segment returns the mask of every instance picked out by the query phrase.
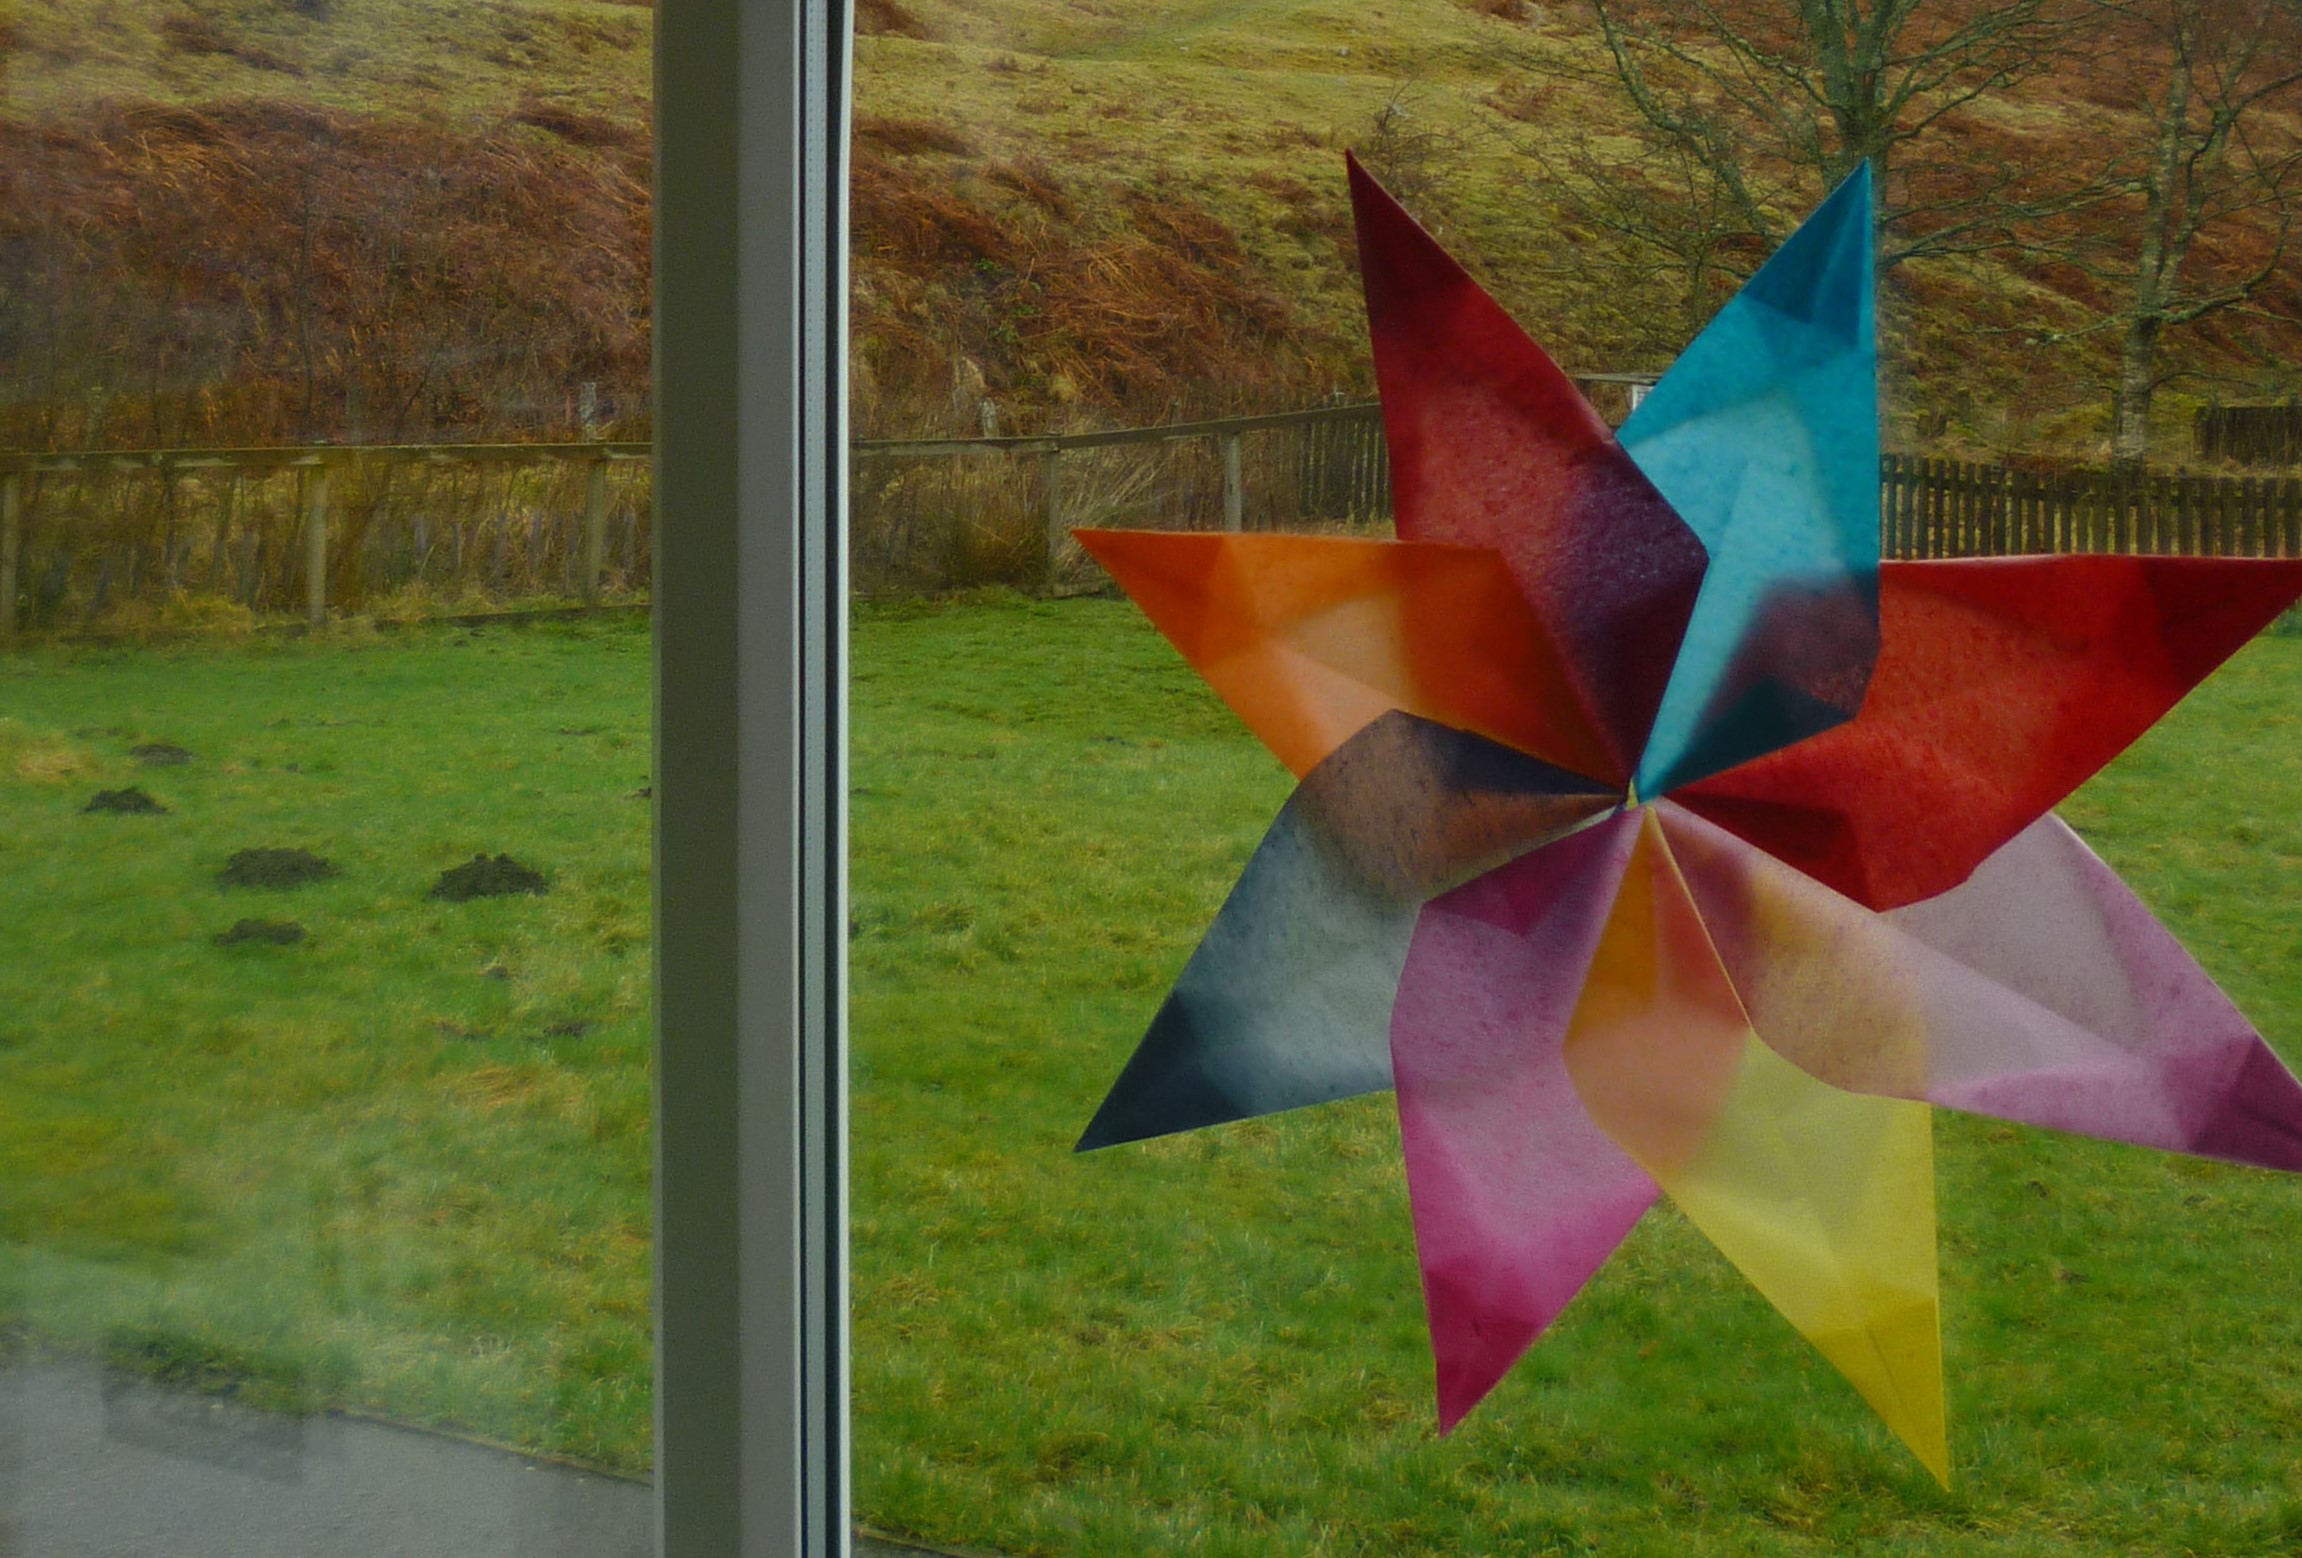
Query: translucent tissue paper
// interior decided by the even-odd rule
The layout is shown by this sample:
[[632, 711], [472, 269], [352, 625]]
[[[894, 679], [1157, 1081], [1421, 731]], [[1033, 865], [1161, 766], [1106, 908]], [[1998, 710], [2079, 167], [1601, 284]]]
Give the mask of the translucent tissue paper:
[[1350, 173], [1400, 539], [1080, 532], [1080, 539], [1300, 782], [1080, 1142], [1082, 1150], [1395, 1088], [1444, 1432], [1459, 1423], [1560, 1313], [1660, 1194], [1669, 1198], [1862, 1395], [1932, 1473], [1947, 1481], [1929, 1110], [1938, 1106], [2169, 1150], [2302, 1170], [2302, 1086], [2161, 924], [2050, 810], [2302, 594], [2302, 562], [2093, 556], [1880, 562], [1871, 192], [1865, 171], [1841, 186], [1726, 307], [1614, 437], [1542, 350], [1353, 162]]

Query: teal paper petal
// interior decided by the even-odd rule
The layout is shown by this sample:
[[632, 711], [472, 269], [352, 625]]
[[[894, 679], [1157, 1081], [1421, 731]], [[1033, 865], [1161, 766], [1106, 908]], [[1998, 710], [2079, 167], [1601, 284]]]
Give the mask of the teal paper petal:
[[1695, 340], [1623, 426], [1619, 441], [1706, 546], [1711, 562], [1635, 780], [1641, 797], [1655, 796], [1842, 723], [1858, 711], [1878, 649], [1879, 475], [1871, 181], [1867, 163], [1842, 183]]

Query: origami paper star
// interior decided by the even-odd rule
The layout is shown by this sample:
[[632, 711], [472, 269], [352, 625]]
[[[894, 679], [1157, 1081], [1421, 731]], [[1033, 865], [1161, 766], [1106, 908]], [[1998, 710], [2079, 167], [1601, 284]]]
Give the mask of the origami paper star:
[[1351, 180], [1400, 539], [1080, 531], [1080, 540], [1300, 781], [1080, 1142], [1083, 1150], [1395, 1087], [1436, 1371], [1440, 1429], [1451, 1430], [1540, 1335], [1662, 1191], [1838, 1369], [1936, 1476], [1947, 1480], [1929, 1109], [1935, 1105], [2169, 1150], [2302, 1170], [2302, 1088], [2193, 959], [2050, 809], [2302, 594], [2302, 563], [2109, 555], [1880, 563], [1871, 194], [1866, 170], [1835, 192], [1695, 341], [1615, 437], [1535, 343], [1353, 162]]

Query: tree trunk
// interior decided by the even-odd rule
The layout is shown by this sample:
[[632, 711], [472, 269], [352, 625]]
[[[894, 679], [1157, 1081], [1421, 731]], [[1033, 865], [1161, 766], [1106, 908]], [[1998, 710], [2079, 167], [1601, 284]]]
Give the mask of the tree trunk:
[[2123, 336], [2112, 410], [2114, 464], [2139, 465], [2147, 459], [2149, 413], [2155, 386], [2155, 354], [2165, 325], [2168, 300], [2187, 248], [2175, 240], [2177, 202], [2190, 94], [2190, 77], [2179, 61], [2170, 74], [2159, 122], [2157, 151], [2147, 196], [2133, 298]]
[[2155, 384], [2155, 354], [2164, 324], [2158, 318], [2143, 315], [2130, 321], [2122, 338], [2119, 368], [2113, 407], [2113, 463], [2141, 464], [2149, 451], [2149, 416]]

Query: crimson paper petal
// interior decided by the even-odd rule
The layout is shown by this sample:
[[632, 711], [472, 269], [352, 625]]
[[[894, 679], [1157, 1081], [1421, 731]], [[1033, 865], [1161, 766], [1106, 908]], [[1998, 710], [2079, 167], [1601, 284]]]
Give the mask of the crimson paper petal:
[[1881, 652], [1861, 712], [1854, 720], [1680, 790], [1672, 798], [1871, 909], [1889, 909], [1945, 892], [2142, 734], [2200, 680], [2302, 595], [2302, 562], [2085, 555], [1887, 563], [1881, 568]]
[[1501, 554], [1549, 637], [1579, 701], [1613, 760], [1607, 780], [1626, 784], [1644, 747], [1704, 575], [1706, 551], [1557, 366], [1354, 160], [1350, 174], [1370, 332], [1390, 455], [1397, 533], [1402, 539], [1488, 546]]

